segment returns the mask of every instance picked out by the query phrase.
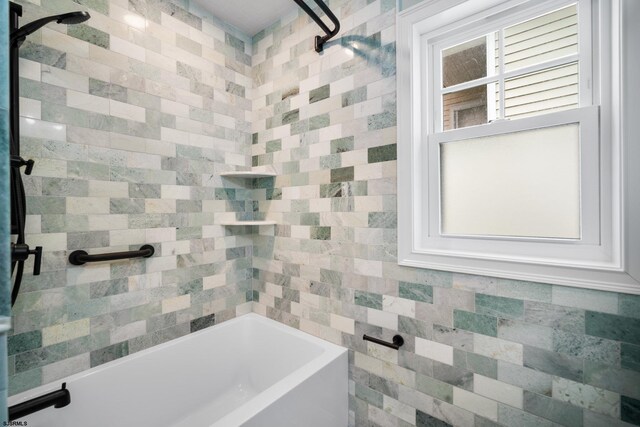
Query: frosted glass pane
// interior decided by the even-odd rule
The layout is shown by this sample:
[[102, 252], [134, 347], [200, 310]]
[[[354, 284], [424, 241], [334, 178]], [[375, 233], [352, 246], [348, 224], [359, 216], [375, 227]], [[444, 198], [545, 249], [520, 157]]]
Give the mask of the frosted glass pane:
[[441, 144], [441, 224], [443, 234], [578, 239], [580, 235], [580, 169], [579, 124], [572, 124], [495, 136], [478, 138]]

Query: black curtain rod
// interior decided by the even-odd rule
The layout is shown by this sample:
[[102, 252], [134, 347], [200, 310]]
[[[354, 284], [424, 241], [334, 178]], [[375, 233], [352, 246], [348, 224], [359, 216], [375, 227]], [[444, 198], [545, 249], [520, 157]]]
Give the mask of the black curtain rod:
[[334, 29], [332, 31], [313, 10], [306, 4], [305, 0], [294, 0], [320, 27], [325, 32], [326, 36], [316, 36], [315, 41], [315, 51], [319, 53], [323, 51], [323, 44], [337, 35], [340, 29], [340, 23], [338, 19], [328, 6], [324, 2], [323, 0], [314, 0], [315, 2], [329, 18], [334, 25]]

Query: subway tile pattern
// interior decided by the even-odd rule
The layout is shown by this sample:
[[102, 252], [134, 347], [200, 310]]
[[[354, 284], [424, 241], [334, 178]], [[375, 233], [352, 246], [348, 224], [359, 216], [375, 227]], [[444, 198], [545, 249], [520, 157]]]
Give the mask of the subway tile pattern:
[[[343, 30], [321, 56], [311, 49], [318, 28], [304, 13], [292, 13], [250, 39], [211, 17], [187, 0], [60, 0], [32, 3], [22, 0], [27, 17], [87, 7], [95, 18], [78, 27], [48, 27], [31, 37], [21, 51], [23, 148], [38, 161], [33, 177], [26, 182], [29, 199], [28, 227], [32, 238], [46, 248], [43, 276], [28, 276], [15, 311], [15, 326], [8, 341], [10, 392], [19, 392], [201, 329], [250, 310], [349, 348], [350, 416], [351, 426], [565, 426], [640, 425], [640, 297], [493, 278], [407, 268], [397, 265], [395, 33], [396, 2], [391, 0], [330, 0], [330, 5], [341, 19]], [[151, 259], [68, 268], [67, 253], [79, 248], [96, 252], [134, 248], [143, 243], [153, 243], [159, 255]], [[223, 181], [217, 173], [247, 166], [273, 167], [279, 176], [252, 180], [249, 190], [233, 179]], [[216, 219], [261, 218], [277, 220], [276, 227], [220, 227]], [[399, 331], [405, 338], [405, 346], [398, 352], [361, 340], [364, 333], [389, 339]], [[405, 0], [404, 8], [419, 1]]]
[[[396, 3], [388, 0], [330, 0], [330, 7], [341, 17], [342, 31], [320, 56], [312, 50], [313, 37], [320, 29], [303, 13], [288, 15], [253, 38], [253, 166], [273, 166], [278, 173], [271, 186], [256, 182], [254, 197], [260, 213], [279, 224], [273, 229], [260, 230], [254, 241], [254, 308], [256, 312], [349, 348], [350, 359], [350, 426], [569, 426], [640, 425], [640, 326], [638, 319], [640, 297], [542, 284], [400, 267], [397, 262], [395, 17]], [[389, 339], [398, 332], [405, 337], [405, 345], [397, 352], [361, 340], [364, 333]], [[402, 1], [405, 8], [419, 1]]]
[[[239, 312], [251, 311], [252, 288], [252, 228], [246, 227], [222, 228], [219, 220], [250, 216], [253, 211], [250, 193], [237, 183], [221, 180], [218, 172], [247, 168], [251, 161], [252, 78], [251, 39], [200, 10], [195, 2], [160, 0], [20, 0], [24, 8], [23, 23], [42, 16], [77, 10], [88, 10], [93, 18], [77, 26], [50, 25], [30, 36], [21, 49], [22, 156], [36, 160], [33, 175], [25, 179], [28, 202], [28, 244], [44, 246], [42, 275], [27, 274], [13, 312], [13, 328], [8, 339], [10, 394], [16, 393], [76, 373], [234, 317]], [[94, 253], [136, 249], [143, 244], [152, 244], [157, 254], [148, 259], [71, 266], [66, 259], [71, 251], [79, 249]]]

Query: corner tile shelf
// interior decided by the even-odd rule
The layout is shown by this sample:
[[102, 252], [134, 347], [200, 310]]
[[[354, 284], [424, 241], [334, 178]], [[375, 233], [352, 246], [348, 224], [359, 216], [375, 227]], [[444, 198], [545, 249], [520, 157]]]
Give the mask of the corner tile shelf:
[[271, 172], [264, 172], [242, 171], [231, 171], [229, 172], [224, 172], [220, 173], [220, 177], [235, 178], [245, 178], [249, 179], [256, 178], [275, 177], [277, 173]]
[[252, 220], [249, 220], [245, 221], [224, 221], [220, 223], [220, 225], [227, 226], [252, 226], [273, 225], [277, 225], [276, 221], [263, 220], [261, 221]]
[[[256, 171], [231, 171], [227, 172], [223, 172], [219, 174], [221, 177], [232, 178], [244, 178], [248, 179], [272, 177], [276, 176], [276, 172], [270, 172], [266, 171], [262, 172]], [[259, 221], [253, 220], [239, 221], [236, 220], [232, 221], [222, 221], [220, 224], [224, 226], [254, 226], [275, 225], [278, 223], [275, 221], [263, 220]]]

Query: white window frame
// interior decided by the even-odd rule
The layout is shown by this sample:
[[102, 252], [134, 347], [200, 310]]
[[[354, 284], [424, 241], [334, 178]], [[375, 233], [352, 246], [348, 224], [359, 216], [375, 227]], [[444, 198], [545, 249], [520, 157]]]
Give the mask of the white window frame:
[[[640, 38], [640, 2], [632, 0], [579, 0], [579, 26], [591, 26], [593, 45], [585, 50], [586, 40], [580, 39], [580, 65], [594, 63], [592, 70], [580, 70], [580, 108], [538, 116], [437, 133], [433, 118], [438, 116], [438, 108], [431, 104], [423, 88], [432, 88], [434, 75], [427, 70], [429, 47], [438, 36], [459, 28], [482, 27], [485, 18], [530, 12], [531, 8], [563, 7], [572, 2], [563, 0], [427, 0], [399, 14], [397, 50], [398, 81], [398, 261], [400, 265], [509, 278], [579, 287], [640, 294], [640, 124], [640, 84], [634, 76], [640, 68], [640, 56], [632, 43]], [[582, 239], [578, 242], [547, 239], [482, 237], [478, 236], [444, 236], [440, 234], [438, 143], [477, 137], [481, 134], [505, 133], [575, 122], [581, 123], [581, 181]]]

